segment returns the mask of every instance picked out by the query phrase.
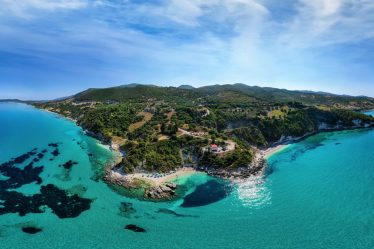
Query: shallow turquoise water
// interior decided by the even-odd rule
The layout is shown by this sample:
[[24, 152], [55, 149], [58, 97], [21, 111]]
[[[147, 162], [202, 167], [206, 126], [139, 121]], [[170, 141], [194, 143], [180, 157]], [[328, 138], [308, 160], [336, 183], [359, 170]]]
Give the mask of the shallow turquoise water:
[[[66, 190], [74, 186], [84, 186], [87, 190], [83, 197], [94, 199], [90, 209], [82, 213], [76, 218], [60, 219], [48, 209], [43, 214], [31, 214], [21, 217], [17, 214], [0, 215], [0, 248], [214, 248], [374, 248], [374, 130], [361, 130], [318, 134], [294, 145], [270, 158], [269, 174], [265, 179], [254, 178], [241, 183], [226, 198], [205, 206], [186, 208], [181, 207], [183, 200], [165, 203], [144, 202], [120, 196], [100, 181], [95, 181], [94, 172], [101, 168], [111, 157], [111, 153], [92, 139], [84, 135], [82, 130], [69, 121], [52, 114], [19, 104], [0, 104], [0, 164], [35, 147], [43, 148], [52, 142], [59, 142], [61, 155], [53, 161], [49, 161], [48, 157], [37, 163], [46, 166], [42, 174], [43, 184], [52, 183]], [[193, 193], [197, 186], [213, 179], [202, 174], [191, 177], [178, 179], [189, 187], [187, 194]], [[44, 230], [40, 233], [32, 235], [21, 232], [20, 227], [24, 222], [31, 222]], [[128, 217], [119, 215], [120, 202], [132, 202], [136, 212]], [[16, 190], [30, 195], [38, 192], [41, 187], [33, 182]], [[69, 175], [58, 165], [71, 159], [78, 162], [71, 170]], [[134, 224], [146, 229], [146, 233], [136, 233], [123, 229], [126, 224]], [[167, 208], [182, 216], [157, 212], [161, 208]], [[87, 153], [95, 153], [91, 160]]]

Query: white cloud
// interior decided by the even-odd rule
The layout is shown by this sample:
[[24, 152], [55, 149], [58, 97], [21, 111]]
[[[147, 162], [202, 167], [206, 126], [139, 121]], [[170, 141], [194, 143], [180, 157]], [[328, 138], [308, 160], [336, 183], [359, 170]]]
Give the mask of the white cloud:
[[[241, 68], [251, 66], [257, 67], [259, 60], [255, 60], [259, 56], [258, 48], [261, 44], [261, 36], [266, 24], [266, 20], [271, 15], [266, 6], [257, 0], [168, 0], [156, 5], [147, 3], [139, 4], [135, 4], [129, 3], [131, 11], [124, 12], [123, 15], [128, 17], [130, 12], [137, 17], [145, 17], [153, 21], [146, 21], [150, 26], [159, 27], [170, 27], [172, 23], [179, 26], [173, 27], [179, 32], [183, 32], [185, 27], [195, 39], [184, 42], [182, 38], [173, 42], [166, 37], [162, 37], [158, 34], [155, 38], [164, 43], [165, 49], [169, 49], [174, 46], [178, 50], [173, 52], [178, 55], [179, 60], [190, 58], [190, 64], [197, 64], [201, 63], [195, 58], [205, 56], [205, 61], [210, 61], [209, 65], [214, 64], [222, 72], [223, 67], [225, 72], [233, 70], [233, 67]], [[190, 30], [195, 27], [197, 34]], [[168, 58], [173, 57], [172, 53], [168, 53]], [[225, 28], [227, 32], [219, 33]], [[180, 57], [181, 52], [186, 57]], [[153, 39], [150, 35], [147, 39]]]
[[299, 0], [296, 11], [296, 15], [292, 17], [291, 22], [284, 23], [284, 31], [279, 34], [280, 41], [284, 44], [299, 47], [314, 47], [361, 41], [367, 39], [374, 38], [374, 34], [373, 30], [374, 24], [374, 17], [372, 14], [374, 10], [374, 2], [369, 0], [315, 0], [311, 1], [307, 0]]
[[[261, 4], [256, 0], [165, 0], [160, 3], [155, 4], [151, 3], [133, 3], [129, 1], [124, 5], [130, 8], [134, 15], [142, 17], [160, 19], [182, 25], [189, 26], [201, 26], [205, 20], [206, 21], [240, 21], [238, 18], [245, 17], [249, 15], [253, 15], [253, 17], [267, 13], [266, 7]], [[113, 6], [111, 2], [106, 2], [108, 6]], [[155, 23], [164, 23], [157, 19]], [[125, 14], [131, 15], [129, 12]]]
[[2, 8], [0, 11], [0, 13], [7, 14], [11, 14], [18, 17], [25, 18], [29, 18], [34, 17], [33, 12], [38, 10], [43, 11], [69, 10], [73, 10], [83, 8], [87, 6], [88, 4], [86, 0], [16, 0], [18, 1], [10, 0], [0, 0], [0, 4]]
[[[257, 83], [265, 81], [272, 82], [286, 82], [292, 77], [295, 82], [314, 78], [323, 63], [319, 61], [323, 56], [310, 52], [311, 48], [329, 47], [338, 44], [357, 42], [374, 37], [374, 1], [368, 0], [298, 0], [295, 5], [289, 4], [290, 12], [280, 19], [272, 12], [272, 0], [162, 0], [156, 4], [138, 1], [82, 0], [53, 1], [41, 0], [32, 0], [18, 1], [0, 0], [1, 4], [5, 5], [4, 12], [22, 17], [37, 16], [43, 21], [43, 13], [55, 11], [56, 15], [53, 36], [48, 32], [29, 30], [20, 24], [20, 29], [7, 27], [15, 32], [5, 33], [6, 22], [0, 28], [0, 42], [6, 39], [19, 42], [10, 44], [15, 52], [25, 48], [33, 48], [25, 52], [34, 55], [74, 54], [82, 58], [90, 58], [104, 66], [102, 71], [110, 70], [110, 75], [120, 75], [124, 82], [129, 81], [128, 74], [133, 75], [132, 81], [143, 80], [147, 77], [159, 81], [225, 83], [236, 82]], [[58, 19], [58, 10], [75, 10], [83, 8], [91, 12], [83, 18], [75, 18], [67, 24], [65, 18]], [[55, 56], [54, 60], [59, 60], [59, 56]], [[119, 68], [114, 69], [113, 64]]]

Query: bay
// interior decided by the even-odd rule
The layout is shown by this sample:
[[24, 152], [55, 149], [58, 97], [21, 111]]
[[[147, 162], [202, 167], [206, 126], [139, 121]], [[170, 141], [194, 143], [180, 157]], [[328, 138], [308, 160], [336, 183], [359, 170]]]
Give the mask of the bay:
[[[28, 213], [24, 216], [14, 213], [0, 214], [0, 248], [225, 248], [373, 248], [374, 242], [374, 131], [369, 129], [323, 133], [318, 134], [291, 146], [269, 158], [268, 174], [264, 177], [255, 177], [229, 187], [227, 192], [220, 190], [216, 191], [220, 196], [207, 195], [210, 201], [204, 201], [204, 191], [223, 182], [202, 174], [187, 176], [177, 180], [187, 189], [184, 197], [176, 201], [161, 203], [145, 202], [118, 194], [101, 181], [98, 175], [113, 156], [111, 152], [97, 141], [85, 135], [83, 131], [72, 122], [61, 117], [23, 104], [3, 103], [0, 107], [0, 164], [6, 162], [35, 148], [39, 151], [47, 150], [44, 157], [33, 166], [45, 166], [40, 175], [42, 183], [29, 183], [13, 190], [29, 197], [40, 192], [42, 186], [52, 184], [65, 191], [92, 200], [90, 207], [73, 218], [60, 218], [47, 206], [42, 213]], [[34, 226], [43, 230], [34, 234], [26, 233], [21, 228], [26, 226]], [[146, 232], [134, 232], [125, 228], [128, 224], [143, 228]], [[58, 143], [59, 155], [55, 157], [51, 154], [54, 148], [51, 143]], [[77, 162], [68, 170], [61, 166], [70, 160]], [[24, 168], [26, 162], [16, 167]], [[0, 174], [0, 180], [8, 179]]]

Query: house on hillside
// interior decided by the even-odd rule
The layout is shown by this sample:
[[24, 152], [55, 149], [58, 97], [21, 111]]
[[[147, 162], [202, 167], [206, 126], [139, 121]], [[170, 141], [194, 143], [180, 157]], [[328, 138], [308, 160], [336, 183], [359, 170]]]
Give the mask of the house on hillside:
[[236, 143], [232, 141], [224, 141], [226, 142], [221, 142], [217, 145], [218, 144], [213, 143], [203, 148], [203, 152], [209, 152], [214, 153], [214, 154], [223, 156], [228, 153], [236, 149]]
[[214, 144], [211, 144], [210, 147], [211, 151], [217, 153], [218, 151], [218, 145]]

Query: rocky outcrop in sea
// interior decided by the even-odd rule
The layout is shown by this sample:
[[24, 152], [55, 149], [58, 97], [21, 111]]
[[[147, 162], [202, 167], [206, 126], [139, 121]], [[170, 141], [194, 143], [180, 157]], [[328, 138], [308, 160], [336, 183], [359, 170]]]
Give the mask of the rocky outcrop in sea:
[[172, 199], [174, 198], [176, 194], [175, 189], [176, 191], [177, 185], [174, 183], [168, 183], [157, 186], [151, 187], [145, 190], [144, 197], [148, 199], [161, 200], [165, 200]]

